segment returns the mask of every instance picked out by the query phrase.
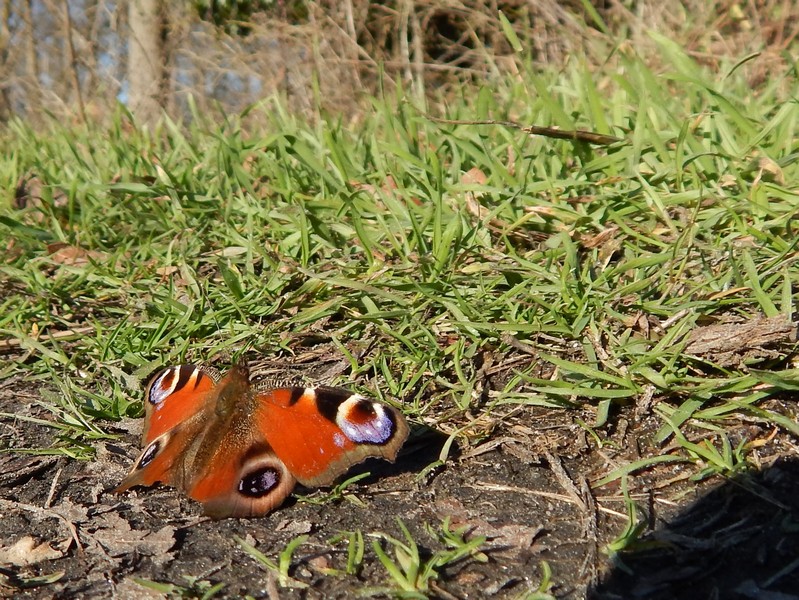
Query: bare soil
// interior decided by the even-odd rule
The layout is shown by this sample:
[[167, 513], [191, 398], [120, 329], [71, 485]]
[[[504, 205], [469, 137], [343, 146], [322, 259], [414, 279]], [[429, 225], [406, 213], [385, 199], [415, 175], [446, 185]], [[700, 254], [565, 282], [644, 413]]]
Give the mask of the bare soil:
[[[504, 416], [501, 425], [480, 442], [454, 453], [444, 467], [424, 472], [438, 457], [446, 437], [417, 424], [396, 464], [374, 461], [358, 467], [373, 474], [347, 490], [358, 502], [339, 499], [320, 504], [294, 499], [263, 519], [211, 521], [201, 515], [200, 506], [167, 487], [141, 489], [118, 496], [109, 492], [124, 476], [138, 450], [138, 420], [131, 419], [105, 428], [121, 437], [116, 441], [98, 440], [94, 461], [24, 452], [56, 445], [56, 429], [27, 419], [53, 420], [52, 413], [39, 404], [40, 391], [13, 378], [0, 385], [0, 593], [15, 598], [150, 598], [164, 595], [135, 582], [135, 577], [194, 589], [186, 597], [201, 597], [203, 582], [226, 584], [216, 597], [295, 598], [349, 598], [368, 588], [385, 588], [390, 579], [366, 540], [366, 557], [357, 575], [331, 576], [328, 569], [345, 569], [348, 547], [330, 539], [345, 531], [383, 532], [402, 539], [396, 520], [401, 518], [427, 554], [442, 547], [425, 529], [425, 523], [438, 530], [444, 518], [488, 539], [483, 549], [489, 561], [462, 560], [445, 568], [428, 595], [443, 598], [518, 598], [540, 585], [542, 560], [553, 569], [551, 593], [559, 598], [754, 598], [799, 598], [799, 469], [793, 437], [746, 418], [724, 424], [732, 440], [747, 439], [756, 447], [750, 457], [761, 465], [759, 472], [730, 480], [691, 481], [697, 467], [677, 463], [663, 464], [630, 478], [630, 493], [641, 510], [644, 532], [635, 546], [611, 557], [604, 548], [626, 528], [628, 511], [618, 482], [594, 488], [589, 485], [620, 465], [669, 450], [648, 443], [657, 421], [631, 406], [614, 415], [613, 426], [597, 430], [598, 441], [576, 422], [592, 420], [590, 412], [524, 407]], [[241, 538], [273, 558], [301, 533], [310, 536], [294, 553], [290, 574], [307, 588], [279, 588], [276, 576], [260, 566], [235, 540]], [[795, 408], [786, 402], [771, 401], [771, 408], [791, 415]], [[319, 493], [301, 490], [298, 495], [319, 498]]]

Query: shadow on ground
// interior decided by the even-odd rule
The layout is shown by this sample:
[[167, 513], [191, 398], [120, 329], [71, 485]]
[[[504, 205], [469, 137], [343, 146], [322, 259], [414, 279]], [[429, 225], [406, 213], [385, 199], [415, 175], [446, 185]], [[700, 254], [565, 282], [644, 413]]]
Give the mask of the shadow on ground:
[[734, 599], [785, 600], [799, 598], [799, 471], [799, 460], [783, 460], [756, 474], [733, 479], [711, 491], [668, 521], [657, 525], [655, 531], [643, 537], [638, 549], [619, 555], [609, 576], [588, 595], [589, 600], [613, 600], [623, 598], [645, 598], [649, 600]]

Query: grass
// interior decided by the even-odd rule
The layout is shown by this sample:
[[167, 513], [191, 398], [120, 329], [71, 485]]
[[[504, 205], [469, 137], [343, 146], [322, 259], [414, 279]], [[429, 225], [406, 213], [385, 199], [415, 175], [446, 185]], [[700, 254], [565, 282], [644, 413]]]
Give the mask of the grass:
[[372, 548], [379, 561], [387, 572], [394, 587], [393, 592], [400, 598], [426, 598], [430, 588], [440, 575], [439, 571], [446, 567], [463, 559], [468, 558], [482, 562], [488, 562], [487, 556], [478, 550], [487, 539], [483, 536], [474, 537], [470, 540], [465, 540], [466, 528], [452, 531], [447, 520], [442, 525], [440, 535], [428, 527], [428, 531], [435, 540], [437, 536], [446, 548], [435, 552], [429, 557], [424, 556], [409, 530], [402, 521], [398, 519], [398, 526], [403, 535], [404, 541], [381, 532], [373, 536], [381, 539], [393, 549], [394, 559], [385, 551], [377, 538], [372, 541]]
[[[12, 358], [0, 365], [0, 378], [26, 378], [55, 391], [41, 400], [55, 414], [61, 442], [52, 451], [87, 459], [109, 421], [141, 413], [140, 381], [162, 364], [230, 362], [241, 353], [291, 356], [310, 338], [330, 339], [351, 367], [341, 382], [400, 405], [412, 420], [440, 428], [464, 445], [481, 440], [519, 406], [542, 406], [593, 411], [592, 430], [612, 424], [620, 407], [654, 396], [660, 428], [652, 443], [677, 442], [664, 457], [654, 452], [593, 482], [602, 486], [664, 461], [684, 461], [698, 478], [746, 469], [747, 440], [732, 442], [724, 432], [725, 422], [739, 414], [797, 433], [792, 417], [763, 407], [764, 399], [796, 387], [796, 370], [784, 370], [790, 347], [754, 370], [684, 353], [687, 335], [698, 326], [724, 317], [793, 316], [798, 254], [792, 226], [799, 208], [796, 142], [799, 107], [774, 81], [753, 93], [735, 61], [712, 75], [668, 39], [655, 37], [664, 65], [657, 73], [624, 46], [597, 72], [576, 60], [564, 71], [534, 70], [520, 58], [524, 76], [501, 79], [471, 96], [448, 100], [446, 115], [453, 119], [492, 119], [593, 130], [625, 139], [607, 148], [537, 137], [496, 126], [447, 125], [430, 121], [398, 92], [375, 100], [357, 127], [335, 115], [314, 124], [299, 122], [278, 99], [253, 107], [272, 122], [266, 130], [250, 130], [246, 114], [218, 119], [195, 114], [187, 127], [168, 122], [152, 136], [136, 128], [123, 109], [107, 131], [56, 127], [43, 134], [15, 121], [3, 134], [6, 151], [0, 158], [0, 189], [20, 191], [1, 198], [0, 348]], [[373, 548], [383, 565], [414, 590], [406, 569], [377, 543]], [[383, 538], [397, 552], [414, 550], [413, 539]], [[491, 361], [491, 389], [485, 389], [487, 359]], [[687, 431], [707, 433], [702, 442]]]
[[295, 580], [290, 576], [289, 571], [294, 553], [296, 549], [307, 541], [308, 536], [304, 535], [293, 539], [279, 555], [279, 559], [277, 563], [252, 545], [239, 538], [235, 538], [242, 550], [254, 558], [261, 567], [277, 576], [277, 584], [281, 587], [289, 587], [303, 589], [309, 587], [308, 584]]
[[[402, 598], [425, 598], [442, 570], [466, 559], [487, 563], [488, 559], [479, 549], [486, 541], [485, 536], [472, 536], [466, 540], [466, 528], [452, 529], [447, 519], [442, 523], [439, 530], [426, 526], [428, 535], [442, 549], [431, 552], [419, 546], [404, 523], [398, 519], [397, 524], [404, 539], [398, 539], [383, 532], [376, 532], [369, 535], [373, 538], [371, 550], [384, 569], [386, 586], [378, 589], [363, 590], [370, 595], [379, 594]], [[236, 540], [245, 553], [254, 558], [261, 567], [276, 576], [276, 584], [282, 588], [307, 589], [308, 585], [291, 577], [290, 573], [295, 554], [298, 548], [307, 541], [309, 536], [301, 535], [290, 542], [278, 555], [278, 561], [273, 560], [252, 545], [238, 538]], [[347, 541], [346, 565], [345, 569], [323, 568], [325, 574], [338, 577], [356, 577], [364, 561], [365, 553], [363, 534], [359, 531], [342, 533], [329, 540], [331, 544], [341, 541]], [[393, 558], [384, 550], [382, 542], [393, 550]]]

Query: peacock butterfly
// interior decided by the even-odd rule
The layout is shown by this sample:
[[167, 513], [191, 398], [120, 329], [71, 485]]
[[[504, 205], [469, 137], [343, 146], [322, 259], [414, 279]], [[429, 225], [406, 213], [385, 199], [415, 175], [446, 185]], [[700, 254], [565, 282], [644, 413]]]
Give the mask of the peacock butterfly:
[[147, 387], [142, 451], [128, 475], [114, 491], [120, 493], [134, 486], [149, 486], [159, 482], [183, 490], [190, 497], [202, 503], [206, 514], [215, 518], [261, 516], [278, 507], [291, 492], [297, 482], [309, 487], [328, 486], [350, 467], [370, 457], [381, 457], [393, 462], [410, 431], [403, 415], [396, 409], [341, 389], [329, 387], [271, 387], [267, 384], [250, 383], [248, 367], [236, 364], [223, 378], [216, 370], [190, 365], [173, 366], [159, 373]]

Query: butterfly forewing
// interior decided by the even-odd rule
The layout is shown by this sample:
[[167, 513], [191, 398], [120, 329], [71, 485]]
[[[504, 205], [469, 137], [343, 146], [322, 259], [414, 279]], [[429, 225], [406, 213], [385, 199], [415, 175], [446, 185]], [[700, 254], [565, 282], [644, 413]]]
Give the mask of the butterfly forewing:
[[145, 395], [145, 422], [142, 437], [145, 444], [153, 440], [199, 413], [206, 407], [207, 396], [214, 388], [216, 382], [215, 373], [193, 365], [180, 365], [163, 370], [150, 382]]
[[409, 432], [404, 417], [395, 409], [366, 399], [356, 394], [336, 388], [295, 388], [257, 389], [256, 422], [277, 455], [301, 484], [308, 486], [320, 486], [329, 485], [351, 466], [371, 457], [382, 457], [393, 461]]
[[206, 398], [215, 385], [214, 374], [193, 365], [183, 365], [168, 368], [158, 373], [149, 383], [145, 396], [145, 420], [142, 437], [144, 448], [128, 475], [115, 491], [120, 492], [137, 485], [149, 486], [161, 482], [181, 488], [186, 472], [186, 463], [192, 442], [203, 429]]
[[179, 467], [185, 459], [184, 451], [188, 444], [189, 439], [187, 428], [183, 427], [166, 433], [149, 442], [137, 459], [133, 467], [121, 484], [114, 491], [121, 492], [138, 485], [149, 486], [159, 483], [163, 483], [180, 487], [180, 481], [175, 479], [185, 471]]

